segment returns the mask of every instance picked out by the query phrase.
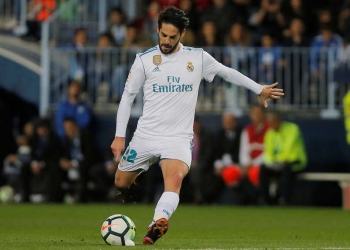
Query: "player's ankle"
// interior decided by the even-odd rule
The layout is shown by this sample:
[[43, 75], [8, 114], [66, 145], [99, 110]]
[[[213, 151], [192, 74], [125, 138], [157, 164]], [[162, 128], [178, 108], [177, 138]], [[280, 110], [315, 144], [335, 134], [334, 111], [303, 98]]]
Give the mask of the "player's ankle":
[[116, 196], [116, 201], [122, 203], [126, 203], [128, 202], [129, 192], [129, 188], [121, 187], [117, 187]]

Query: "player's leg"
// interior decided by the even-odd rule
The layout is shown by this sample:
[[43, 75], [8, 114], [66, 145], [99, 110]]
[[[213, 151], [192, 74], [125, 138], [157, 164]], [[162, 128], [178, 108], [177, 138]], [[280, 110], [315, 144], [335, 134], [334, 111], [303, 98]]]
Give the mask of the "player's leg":
[[115, 175], [115, 179], [114, 183], [117, 188], [118, 200], [125, 201], [128, 195], [129, 188], [139, 174], [144, 171], [147, 171], [150, 165], [154, 163], [158, 158], [154, 153], [154, 148], [153, 143], [149, 142], [144, 139], [136, 137], [133, 138], [124, 153], [121, 160], [118, 165], [118, 168]]
[[143, 240], [143, 244], [152, 244], [158, 239], [166, 233], [168, 229], [168, 221], [171, 216], [175, 211], [179, 203], [179, 196], [182, 183], [183, 179], [187, 174], [189, 170], [187, 164], [180, 160], [172, 159], [166, 159], [161, 161], [161, 166], [163, 175], [164, 183], [164, 191], [157, 204], [154, 215], [153, 220]]
[[160, 218], [164, 218], [169, 219], [172, 214], [176, 209], [179, 202], [179, 196], [182, 183], [183, 179], [187, 174], [189, 170], [188, 166], [182, 161], [174, 159], [167, 159], [161, 161], [161, 167], [163, 175], [164, 183], [164, 192], [158, 202], [155, 212], [154, 219], [156, 220]]
[[116, 173], [115, 175], [115, 179], [114, 183], [117, 188], [117, 199], [122, 202], [124, 203], [127, 197], [129, 188], [133, 182], [134, 182], [140, 171], [122, 171], [118, 168]]

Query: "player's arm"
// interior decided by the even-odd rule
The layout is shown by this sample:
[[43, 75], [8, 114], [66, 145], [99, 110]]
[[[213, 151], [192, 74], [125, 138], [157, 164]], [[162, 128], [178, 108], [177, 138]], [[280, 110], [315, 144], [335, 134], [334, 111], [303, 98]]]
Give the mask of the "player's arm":
[[124, 151], [125, 145], [125, 138], [127, 126], [130, 117], [131, 109], [133, 103], [135, 98], [141, 87], [144, 83], [145, 79], [145, 74], [143, 66], [141, 60], [137, 54], [136, 58], [132, 66], [127, 80], [125, 86], [124, 90], [119, 106], [117, 114], [116, 123], [116, 131], [114, 140], [111, 145], [111, 148], [117, 162], [120, 160], [122, 152]]
[[278, 99], [285, 94], [282, 89], [273, 88], [279, 83], [275, 83], [271, 85], [261, 85], [252, 80], [239, 72], [238, 71], [223, 65], [217, 61], [210, 55], [207, 52], [203, 51], [203, 78], [208, 81], [212, 81], [215, 75], [219, 75], [221, 77], [226, 81], [236, 85], [245, 87], [249, 89], [258, 95], [259, 98], [263, 103], [266, 108], [268, 105], [266, 100], [271, 98], [272, 99]]

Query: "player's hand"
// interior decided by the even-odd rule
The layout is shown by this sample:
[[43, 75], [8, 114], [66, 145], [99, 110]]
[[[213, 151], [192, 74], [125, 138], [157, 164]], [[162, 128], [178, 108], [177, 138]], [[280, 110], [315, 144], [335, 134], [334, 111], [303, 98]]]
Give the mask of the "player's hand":
[[259, 99], [264, 105], [266, 109], [268, 106], [267, 99], [280, 99], [281, 96], [284, 96], [283, 89], [274, 88], [276, 85], [277, 87], [278, 82], [275, 83], [270, 85], [263, 85], [263, 89], [261, 93], [258, 96]]
[[112, 151], [115, 157], [115, 161], [118, 162], [119, 162], [123, 151], [124, 151], [125, 147], [125, 138], [123, 137], [115, 137], [115, 138], [112, 143], [111, 146]]

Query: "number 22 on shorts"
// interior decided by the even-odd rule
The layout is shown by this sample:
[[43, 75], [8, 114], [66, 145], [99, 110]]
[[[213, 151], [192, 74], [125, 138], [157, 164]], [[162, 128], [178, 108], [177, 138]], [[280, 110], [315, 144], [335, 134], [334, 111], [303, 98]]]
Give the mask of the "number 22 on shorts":
[[137, 156], [137, 152], [133, 149], [129, 150], [131, 149], [128, 147], [123, 156], [123, 159], [127, 161], [127, 162], [134, 163], [134, 161]]

